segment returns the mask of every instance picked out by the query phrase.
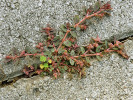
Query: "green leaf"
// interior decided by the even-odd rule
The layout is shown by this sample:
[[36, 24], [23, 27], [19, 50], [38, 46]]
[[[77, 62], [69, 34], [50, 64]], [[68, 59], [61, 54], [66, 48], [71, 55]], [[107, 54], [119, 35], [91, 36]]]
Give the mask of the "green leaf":
[[74, 60], [70, 59], [69, 61], [71, 65], [74, 65]]
[[94, 12], [98, 11], [100, 7], [100, 3], [101, 2], [97, 1], [94, 6]]
[[44, 63], [44, 68], [48, 68], [48, 66], [49, 68], [48, 63]]
[[113, 50], [119, 50], [119, 48], [115, 48], [114, 46]]
[[69, 68], [66, 66], [64, 66], [64, 70], [67, 70]]
[[55, 36], [57, 37], [54, 37], [53, 41], [55, 41], [60, 40], [60, 36]]
[[53, 45], [49, 45], [48, 47], [53, 47]]
[[79, 21], [79, 15], [75, 15], [74, 19], [74, 23], [78, 23]]
[[41, 62], [45, 62], [46, 61], [46, 57], [42, 56], [40, 56], [40, 60]]
[[33, 48], [31, 48], [31, 53], [33, 54], [38, 53], [36, 52], [38, 51]]
[[76, 38], [77, 34], [74, 32], [70, 31], [70, 33], [72, 36], [72, 37]]
[[57, 58], [57, 56], [53, 56], [51, 57], [55, 60], [53, 61], [57, 61], [58, 56]]
[[103, 45], [100, 45], [96, 48], [96, 52], [99, 53], [102, 46]]
[[54, 52], [56, 50], [53, 48], [52, 47], [51, 52]]
[[73, 50], [70, 52], [71, 56], [74, 56], [75, 55], [75, 51]]
[[96, 58], [100, 61], [101, 61], [101, 57], [100, 56], [96, 56]]
[[56, 47], [57, 46], [60, 44], [60, 41], [57, 41], [54, 43]]
[[47, 51], [43, 53], [45, 54], [44, 55], [48, 56], [50, 59], [52, 55], [51, 51]]
[[25, 50], [27, 53], [31, 53], [30, 48], [31, 47], [27, 46], [26, 45]]
[[75, 31], [77, 29], [73, 27], [75, 26], [71, 26], [70, 29], [71, 31]]
[[90, 64], [90, 61], [88, 57], [85, 57], [85, 58], [88, 64], [89, 62]]
[[63, 69], [59, 70], [62, 72], [60, 73], [65, 73], [65, 70]]
[[64, 35], [63, 32], [60, 31], [59, 33], [60, 39], [63, 39]]
[[67, 30], [65, 26], [66, 25], [61, 25], [60, 27], [63, 32], [67, 32]]
[[62, 74], [63, 73], [66, 71], [61, 67], [60, 66], [58, 67]]
[[27, 46], [26, 45], [25, 51], [28, 53], [32, 53], [33, 54], [37, 53], [37, 49], [36, 51], [34, 48]]
[[90, 53], [94, 54], [95, 52], [91, 50]]
[[55, 69], [52, 67], [48, 69], [50, 72], [51, 72]]
[[85, 51], [84, 47], [80, 47], [82, 54], [86, 52]]
[[64, 41], [64, 45], [68, 47], [72, 46], [71, 45], [71, 42], [69, 40], [65, 40], [67, 41]]
[[81, 28], [78, 26], [76, 28], [77, 31], [80, 31]]
[[108, 47], [108, 43], [106, 39], [105, 41], [105, 49], [109, 48]]
[[58, 53], [60, 54], [64, 52], [64, 51], [66, 51], [61, 48], [59, 48]]

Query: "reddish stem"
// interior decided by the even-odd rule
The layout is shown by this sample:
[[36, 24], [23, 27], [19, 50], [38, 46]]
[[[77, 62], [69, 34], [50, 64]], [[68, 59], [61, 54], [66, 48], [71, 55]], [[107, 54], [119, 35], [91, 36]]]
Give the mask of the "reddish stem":
[[91, 18], [91, 17], [95, 16], [105, 10], [103, 9], [99, 9], [101, 10], [91, 15], [88, 15], [83, 18], [80, 22], [74, 25], [75, 28], [80, 24], [87, 19]]
[[98, 53], [92, 54], [85, 54], [77, 56], [74, 56], [74, 58], [82, 57], [93, 56], [101, 56], [101, 54], [102, 52]]
[[20, 58], [26, 56], [34, 56], [41, 55], [45, 55], [43, 53], [37, 54], [38, 53], [32, 54], [30, 54], [26, 53], [26, 54], [18, 56], [17, 55], [15, 56], [7, 56], [6, 59], [10, 59], [14, 60], [18, 58]]
[[66, 37], [71, 30], [67, 30], [67, 31], [63, 39], [62, 40], [62, 41], [56, 51], [57, 53], [59, 49], [62, 45], [65, 40]]

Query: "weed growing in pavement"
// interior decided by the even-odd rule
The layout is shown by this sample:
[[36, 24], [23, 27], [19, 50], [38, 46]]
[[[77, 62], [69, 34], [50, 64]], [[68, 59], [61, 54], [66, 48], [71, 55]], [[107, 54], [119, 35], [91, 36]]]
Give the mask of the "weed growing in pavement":
[[18, 59], [23, 57], [26, 61], [29, 61], [28, 65], [24, 66], [23, 72], [30, 77], [35, 74], [44, 75], [53, 75], [57, 80], [57, 77], [61, 76], [62, 73], [66, 72], [75, 73], [79, 73], [80, 78], [81, 77], [85, 75], [85, 67], [90, 65], [90, 59], [93, 55], [94, 56], [99, 60], [103, 57], [103, 54], [112, 52], [116, 52], [121, 55], [125, 58], [128, 59], [128, 57], [123, 51], [124, 48], [122, 43], [119, 41], [114, 41], [114, 43], [110, 43], [107, 41], [101, 41], [99, 37], [93, 38], [92, 39], [88, 45], [84, 46], [78, 46], [76, 38], [77, 36], [77, 31], [84, 31], [87, 29], [88, 25], [86, 24], [86, 20], [88, 20], [94, 17], [100, 18], [100, 19], [105, 16], [110, 14], [111, 7], [110, 2], [106, 2], [108, 3], [102, 5], [100, 1], [97, 1], [95, 5], [94, 6], [87, 9], [85, 8], [83, 13], [84, 15], [83, 19], [79, 21], [79, 17], [77, 14], [74, 18], [74, 25], [73, 25], [69, 23], [65, 23], [65, 24], [60, 26], [60, 31], [59, 29], [58, 36], [54, 29], [49, 26], [49, 25], [45, 28], [42, 29], [42, 32], [46, 35], [46, 39], [41, 43], [37, 44], [35, 49], [31, 49], [30, 47], [26, 47], [23, 51], [18, 54], [18, 53], [15, 52], [17, 51], [14, 47], [13, 54], [15, 55], [10, 55], [6, 56], [6, 58], [7, 62], [14, 61]]

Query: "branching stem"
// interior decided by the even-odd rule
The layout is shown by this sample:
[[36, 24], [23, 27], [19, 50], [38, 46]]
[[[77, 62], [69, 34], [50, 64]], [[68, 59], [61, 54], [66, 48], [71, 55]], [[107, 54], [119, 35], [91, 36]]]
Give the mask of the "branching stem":
[[80, 24], [87, 19], [91, 18], [91, 17], [95, 16], [105, 10], [103, 9], [99, 9], [101, 10], [91, 15], [87, 15], [78, 23], [74, 25], [75, 29], [78, 25], [79, 27], [79, 23]]

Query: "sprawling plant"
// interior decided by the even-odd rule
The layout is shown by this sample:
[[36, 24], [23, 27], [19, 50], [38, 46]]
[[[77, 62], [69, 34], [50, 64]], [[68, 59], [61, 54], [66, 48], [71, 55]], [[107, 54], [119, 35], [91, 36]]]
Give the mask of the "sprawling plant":
[[84, 12], [83, 11], [84, 16], [82, 20], [79, 20], [79, 16], [77, 14], [74, 18], [74, 25], [73, 25], [69, 23], [65, 23], [65, 24], [60, 26], [60, 31], [59, 29], [58, 33], [52, 28], [48, 25], [48, 26], [42, 29], [42, 31], [44, 34], [45, 40], [42, 42], [37, 44], [35, 49], [32, 49], [28, 47], [26, 47], [24, 51], [22, 51], [19, 55], [15, 54], [14, 56], [12, 55], [6, 56], [7, 61], [15, 60], [19, 58], [24, 57], [27, 62], [28, 62], [24, 67], [23, 71], [26, 75], [31, 76], [34, 74], [48, 75], [52, 75], [56, 78], [60, 76], [62, 73], [66, 72], [75, 73], [75, 72], [79, 73], [80, 77], [85, 75], [85, 70], [84, 72], [85, 67], [90, 65], [90, 58], [93, 56], [100, 60], [102, 56], [103, 58], [103, 54], [112, 52], [116, 52], [123, 56], [124, 58], [128, 58], [128, 57], [123, 51], [124, 48], [122, 43], [119, 41], [114, 41], [114, 43], [108, 43], [108, 41], [101, 41], [98, 35], [96, 38], [92, 38], [89, 44], [85, 46], [79, 46], [77, 43], [77, 31], [84, 31], [87, 29], [88, 25], [86, 24], [86, 20], [88, 20], [94, 17], [100, 18], [100, 19], [105, 16], [110, 14], [111, 7], [110, 2], [106, 2], [108, 3], [102, 5], [100, 1], [99, 1], [94, 5], [87, 9], [85, 7]]

